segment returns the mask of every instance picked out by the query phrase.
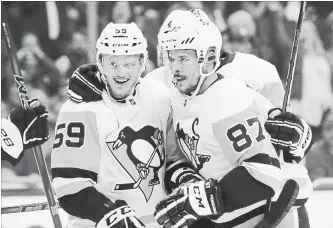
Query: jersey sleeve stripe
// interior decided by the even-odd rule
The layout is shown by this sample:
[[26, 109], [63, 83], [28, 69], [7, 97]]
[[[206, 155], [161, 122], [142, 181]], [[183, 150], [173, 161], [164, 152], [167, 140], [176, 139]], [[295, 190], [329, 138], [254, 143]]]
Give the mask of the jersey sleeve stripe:
[[96, 184], [89, 178], [79, 178], [81, 177], [75, 178], [66, 178], [56, 177], [58, 178], [54, 178], [52, 183], [53, 183], [54, 188], [59, 188], [72, 183], [77, 182], [84, 182], [88, 181], [89, 182], [93, 185]]
[[60, 198], [67, 195], [75, 194], [86, 188], [94, 186], [93, 185], [93, 184], [90, 180], [86, 180], [82, 181], [82, 180], [80, 181], [76, 181], [66, 185], [56, 188], [55, 187], [55, 191], [57, 198]]
[[238, 224], [242, 223], [260, 214], [265, 212], [265, 209], [267, 200], [263, 200], [256, 203], [249, 205], [249, 206], [238, 209], [231, 212], [225, 212], [221, 217], [216, 220], [213, 220], [214, 222], [219, 223], [223, 223], [230, 222]]
[[175, 170], [180, 168], [180, 167], [182, 168], [187, 167], [192, 168], [190, 164], [185, 160], [181, 159], [183, 160], [179, 160], [174, 162], [168, 162], [166, 165], [166, 170], [167, 172], [172, 169], [176, 169]]
[[62, 168], [52, 168], [51, 170], [52, 178], [54, 179], [58, 177], [67, 178], [78, 178], [76, 177], [84, 178], [88, 178], [95, 182], [97, 182], [97, 173], [87, 170], [76, 168], [66, 168], [60, 167]]
[[246, 213], [228, 222], [220, 224], [223, 226], [221, 227], [235, 227], [244, 223], [251, 219], [260, 215], [262, 215], [266, 212], [267, 208], [267, 206], [265, 205], [261, 205], [263, 206], [257, 207], [257, 208]]
[[275, 193], [280, 191], [282, 187], [281, 185], [282, 181], [282, 174], [281, 169], [270, 164], [257, 163], [253, 162], [242, 162], [241, 166], [243, 166], [251, 175], [254, 178], [260, 182], [272, 188]]
[[257, 154], [252, 157], [245, 160], [243, 162], [259, 163], [268, 165], [272, 165], [278, 168], [281, 168], [279, 160], [268, 155], [269, 154], [259, 153], [261, 154]]

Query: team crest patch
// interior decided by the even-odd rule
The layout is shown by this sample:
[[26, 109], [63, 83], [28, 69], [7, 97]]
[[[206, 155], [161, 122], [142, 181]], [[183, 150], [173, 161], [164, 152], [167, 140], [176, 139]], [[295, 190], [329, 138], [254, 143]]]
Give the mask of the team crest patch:
[[197, 131], [197, 130], [199, 123], [199, 118], [195, 118], [192, 123], [188, 126], [180, 126], [179, 122], [176, 127], [176, 132], [177, 140], [181, 148], [187, 157], [194, 167], [198, 170], [202, 169], [204, 163], [209, 162], [209, 161], [211, 157], [210, 155], [198, 154], [197, 150], [197, 146], [200, 139], [200, 137]]
[[163, 133], [160, 129], [150, 126], [146, 126], [137, 131], [128, 126], [127, 126], [120, 131], [116, 140], [107, 143], [108, 147], [115, 158], [134, 181], [127, 183], [116, 183], [114, 191], [127, 190], [139, 188], [143, 194], [147, 202], [148, 202], [153, 191], [154, 186], [162, 183], [158, 176], [160, 168], [163, 166], [165, 159], [165, 153], [163, 145]]

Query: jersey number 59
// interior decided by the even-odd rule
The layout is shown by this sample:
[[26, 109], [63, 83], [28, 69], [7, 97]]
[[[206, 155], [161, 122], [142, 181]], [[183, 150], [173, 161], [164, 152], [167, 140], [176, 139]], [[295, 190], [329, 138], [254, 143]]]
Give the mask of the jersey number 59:
[[[69, 138], [65, 140], [65, 145], [68, 147], [74, 147], [78, 148], [82, 146], [84, 143], [85, 131], [85, 127], [83, 123], [81, 122], [70, 122], [67, 126], [66, 136]], [[56, 130], [55, 141], [54, 139], [53, 149], [59, 148], [64, 142], [64, 136], [65, 136], [62, 130], [62, 129], [66, 129], [66, 123], [62, 123], [57, 126]]]
[[244, 151], [246, 149], [250, 148], [253, 142], [250, 135], [248, 133], [248, 128], [250, 127], [254, 127], [255, 123], [258, 127], [258, 133], [255, 139], [258, 142], [266, 138], [265, 137], [263, 133], [263, 131], [262, 126], [260, 122], [258, 117], [254, 117], [246, 120], [247, 125], [243, 124], [244, 123], [239, 123], [228, 129], [227, 134], [228, 137], [231, 142], [232, 140], [232, 144], [235, 151], [240, 152]]

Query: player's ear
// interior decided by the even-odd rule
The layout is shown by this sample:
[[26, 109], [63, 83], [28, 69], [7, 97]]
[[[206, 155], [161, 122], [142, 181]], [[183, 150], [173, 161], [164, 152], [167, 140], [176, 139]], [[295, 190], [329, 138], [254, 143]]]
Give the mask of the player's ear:
[[205, 58], [203, 68], [203, 72], [206, 73], [207, 73], [213, 70], [215, 66], [216, 62], [216, 55], [217, 57], [216, 48], [214, 47], [210, 47], [207, 52]]
[[145, 64], [144, 63], [144, 59], [145, 61], [144, 56], [143, 54], [140, 54], [139, 59], [141, 65]]

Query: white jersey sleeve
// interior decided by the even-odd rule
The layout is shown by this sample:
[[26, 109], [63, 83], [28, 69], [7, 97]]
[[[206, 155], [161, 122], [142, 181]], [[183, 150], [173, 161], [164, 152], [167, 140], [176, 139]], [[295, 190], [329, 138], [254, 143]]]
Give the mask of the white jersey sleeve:
[[246, 85], [253, 89], [264, 96], [267, 99], [276, 107], [281, 107], [283, 102], [284, 90], [283, 85], [280, 78], [275, 66], [270, 63], [251, 54], [237, 52], [233, 54], [229, 54], [229, 58], [231, 58], [227, 64], [222, 66], [218, 72], [219, 73], [226, 77], [236, 78], [246, 83]]
[[162, 83], [168, 87], [170, 87], [170, 86], [172, 82], [172, 76], [171, 78], [169, 67], [165, 66], [163, 66], [155, 69], [151, 72], [146, 75], [145, 78], [149, 80], [157, 81]]
[[55, 131], [55, 136], [51, 158], [51, 170], [55, 191], [58, 198], [68, 195], [77, 193], [85, 188], [92, 186], [97, 182], [101, 150], [98, 138], [99, 136], [97, 128], [96, 112], [93, 109], [93, 105], [89, 106], [85, 103], [78, 104], [68, 100], [61, 108], [57, 121]]
[[[270, 187], [276, 192], [281, 188], [282, 173], [280, 168], [280, 164], [275, 150], [270, 141], [270, 135], [265, 131], [264, 124], [267, 118], [267, 111], [274, 106], [265, 98], [260, 94], [244, 86], [236, 86], [240, 84], [235, 81], [229, 83], [230, 90], [235, 85], [234, 89], [235, 91], [233, 99], [226, 102], [224, 98], [219, 107], [231, 107], [228, 111], [220, 108], [216, 112], [212, 126], [213, 134], [220, 146], [221, 150], [229, 159], [229, 161], [234, 162], [238, 165], [245, 167], [252, 176], [259, 181]], [[228, 94], [232, 95], [232, 92]]]

